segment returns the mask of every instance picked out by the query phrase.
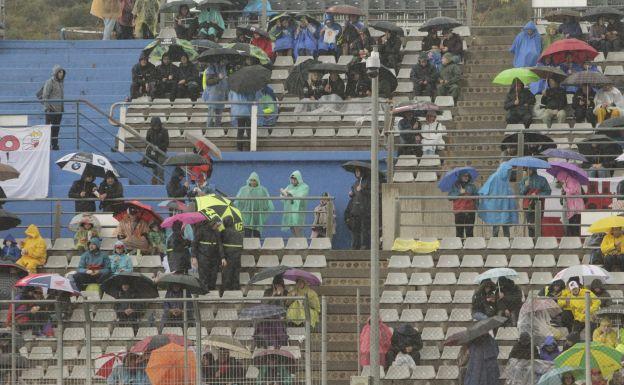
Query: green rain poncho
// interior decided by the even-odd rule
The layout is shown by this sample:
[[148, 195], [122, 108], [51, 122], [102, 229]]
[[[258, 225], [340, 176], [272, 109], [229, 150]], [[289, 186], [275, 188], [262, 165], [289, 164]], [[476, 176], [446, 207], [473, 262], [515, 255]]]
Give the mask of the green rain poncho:
[[563, 39], [563, 36], [557, 32], [558, 26], [558, 24], [554, 23], [550, 23], [546, 28], [546, 32], [547, 33], [542, 36], [542, 53], [549, 46], [556, 41]]
[[[274, 211], [274, 206], [272, 200], [244, 200], [236, 199], [236, 206], [242, 211], [244, 227], [252, 228], [255, 230], [261, 231], [268, 217], [268, 213]], [[256, 172], [252, 172], [247, 180], [247, 184], [239, 189], [237, 196], [237, 198], [251, 198], [268, 197], [270, 196], [268, 190], [260, 184], [260, 180], [258, 175]], [[253, 179], [257, 182], [257, 187], [251, 187], [250, 184]]]
[[142, 26], [144, 23], [153, 34], [156, 34], [158, 22], [159, 8], [159, 0], [136, 0], [133, 7], [132, 14], [136, 16], [135, 23], [135, 35], [138, 39], [142, 34]]
[[[301, 226], [305, 224], [306, 211], [307, 207], [307, 200], [301, 200], [293, 199], [291, 200], [284, 200], [284, 211], [287, 212], [283, 214], [282, 221], [283, 231], [287, 231], [294, 226]], [[303, 182], [303, 179], [300, 171], [296, 170], [291, 174], [291, 178], [293, 177], [298, 181], [298, 185], [296, 186], [291, 183], [285, 189], [288, 194], [294, 197], [304, 197], [308, 196], [309, 190], [309, 186]]]
[[[198, 16], [198, 20], [200, 27], [205, 23], [213, 23], [219, 26], [223, 30], [225, 30], [225, 24], [222, 16], [218, 8], [211, 8], [209, 9], [203, 9]], [[200, 32], [207, 36], [213, 35], [216, 37], [217, 33], [214, 27], [207, 28], [202, 27]]]

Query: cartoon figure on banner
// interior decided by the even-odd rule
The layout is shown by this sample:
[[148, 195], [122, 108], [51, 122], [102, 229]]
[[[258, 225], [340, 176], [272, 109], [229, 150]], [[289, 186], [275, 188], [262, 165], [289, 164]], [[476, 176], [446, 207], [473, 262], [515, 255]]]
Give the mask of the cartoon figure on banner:
[[23, 150], [33, 150], [39, 145], [42, 138], [43, 134], [40, 130], [34, 128], [30, 135], [24, 137]]
[[10, 152], [18, 150], [20, 147], [20, 142], [18, 138], [16, 136], [12, 135], [6, 135], [1, 138], [0, 139], [0, 151], [5, 151], [6, 153], [6, 160], [8, 164], [9, 162], [9, 156]]

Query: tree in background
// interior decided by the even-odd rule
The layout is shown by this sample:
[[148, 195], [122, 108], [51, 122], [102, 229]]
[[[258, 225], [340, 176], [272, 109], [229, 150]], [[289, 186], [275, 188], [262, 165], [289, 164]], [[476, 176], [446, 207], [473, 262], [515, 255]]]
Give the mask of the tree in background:
[[6, 30], [6, 39], [30, 39], [34, 40], [49, 39], [59, 39], [61, 27], [84, 27], [88, 29], [94, 29], [100, 21], [90, 14], [91, 0], [5, 0]]

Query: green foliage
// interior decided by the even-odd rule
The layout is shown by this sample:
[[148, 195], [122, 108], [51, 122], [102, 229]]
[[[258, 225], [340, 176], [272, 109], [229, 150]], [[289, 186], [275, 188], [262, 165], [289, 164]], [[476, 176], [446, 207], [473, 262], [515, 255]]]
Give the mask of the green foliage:
[[487, 26], [513, 26], [524, 25], [532, 16], [531, 0], [475, 0], [475, 24]]

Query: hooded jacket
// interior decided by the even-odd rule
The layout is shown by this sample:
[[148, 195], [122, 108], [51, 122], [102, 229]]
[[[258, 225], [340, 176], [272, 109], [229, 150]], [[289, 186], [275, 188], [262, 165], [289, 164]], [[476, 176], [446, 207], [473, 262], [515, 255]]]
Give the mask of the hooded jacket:
[[[122, 184], [118, 181], [117, 177], [112, 172], [108, 171], [105, 176], [105, 180], [101, 182], [98, 190], [99, 194], [106, 194], [106, 199], [100, 203], [100, 207], [102, 211], [109, 212], [113, 212], [113, 206], [116, 202], [110, 199], [123, 198], [123, 188]], [[113, 184], [109, 185], [106, 181], [107, 177], [112, 177], [114, 180]]]
[[178, 80], [185, 80], [187, 85], [191, 82], [199, 83], [199, 73], [197, 68], [195, 64], [189, 61], [185, 64], [180, 63], [178, 70]]
[[173, 172], [169, 181], [166, 187], [167, 193], [170, 198], [182, 198], [186, 196], [187, 190], [183, 184], [180, 178], [184, 176], [184, 171], [180, 167], [176, 167]]
[[[287, 213], [283, 213], [282, 222], [283, 230], [286, 231], [293, 226], [300, 226], [305, 224], [306, 213], [302, 213], [307, 210], [307, 200], [288, 199], [283, 201], [284, 209]], [[292, 173], [290, 177], [294, 177], [298, 182], [296, 186], [291, 183], [285, 189], [289, 197], [298, 198], [307, 197], [309, 193], [309, 186], [304, 182], [300, 171], [297, 170]]]
[[448, 39], [441, 39], [440, 45], [447, 47], [447, 51], [455, 55], [463, 55], [463, 43], [461, 37], [455, 33], [451, 33]]
[[299, 50], [305, 49], [311, 52], [314, 57], [317, 51], [318, 31], [317, 27], [313, 23], [309, 23], [306, 27], [299, 26], [295, 33], [294, 52], [295, 60], [299, 55]]
[[518, 286], [511, 280], [505, 277], [501, 277], [498, 281], [499, 290], [504, 294], [504, 297], [497, 300], [497, 306], [500, 311], [508, 310], [513, 313], [519, 311], [522, 305], [522, 292]]
[[294, 26], [290, 24], [285, 28], [281, 26], [281, 20], [277, 23], [269, 30], [269, 35], [274, 42], [273, 51], [276, 52], [282, 50], [286, 50], [294, 48], [294, 40], [295, 30]]
[[[148, 60], [145, 66], [141, 66], [141, 63], [136, 63], [132, 68], [131, 75], [132, 73], [132, 84], [144, 84], [152, 82], [156, 80], [156, 67], [151, 63]], [[139, 62], [143, 58], [147, 58], [147, 55], [141, 54], [139, 58]]]
[[[269, 213], [274, 211], [274, 203], [269, 199], [263, 200], [257, 199], [251, 200], [237, 199], [235, 203], [242, 213], [245, 226], [261, 231], [262, 227], [267, 221]], [[261, 183], [259, 176], [256, 172], [252, 172], [249, 176], [245, 185], [240, 188], [237, 194], [237, 198], [250, 198], [269, 197], [270, 195], [268, 191]], [[257, 181], [257, 186], [252, 188], [250, 184], [252, 180]]]
[[110, 261], [110, 270], [113, 275], [121, 273], [127, 273], [133, 271], [133, 266], [132, 259], [126, 252], [125, 247], [123, 252], [119, 254], [115, 252], [117, 246], [121, 244], [123, 246], [123, 242], [117, 241], [113, 253], [108, 257]]
[[[461, 179], [465, 173], [459, 175], [456, 183], [452, 187], [449, 193], [449, 197], [458, 197], [456, 198], [451, 198], [454, 212], [460, 212], [474, 210], [476, 209], [476, 204], [478, 200], [469, 198], [467, 197], [473, 197], [477, 198], [478, 194], [478, 190], [476, 186], [472, 181], [471, 175], [468, 172], [469, 180], [464, 184]], [[465, 189], [463, 193], [461, 193], [461, 188]]]
[[[341, 37], [342, 33], [342, 28], [339, 24], [334, 21], [333, 15], [329, 14], [325, 14], [324, 17], [323, 26], [319, 33], [319, 37], [317, 46], [319, 51], [321, 50], [326, 51], [335, 51], [337, 48], [338, 42]], [[335, 35], [335, 40], [326, 40], [325, 34], [329, 31], [332, 31]]]
[[64, 112], [64, 104], [61, 102], [49, 102], [46, 100], [59, 100], [64, 99], [64, 80], [59, 80], [57, 76], [60, 71], [67, 72], [59, 65], [54, 65], [51, 78], [46, 81], [43, 88], [43, 92], [42, 97], [46, 111], [59, 112]]
[[146, 135], [146, 141], [156, 147], [162, 152], [166, 153], [169, 145], [169, 139], [168, 130], [164, 129], [160, 117], [152, 117], [150, 124], [150, 127]]
[[102, 251], [100, 249], [101, 242], [100, 238], [93, 237], [89, 242], [91, 244], [95, 244], [98, 248], [94, 251], [88, 250], [82, 254], [79, 263], [77, 271], [79, 273], [86, 273], [87, 270], [99, 270], [100, 275], [105, 275], [110, 273], [110, 267], [111, 265], [109, 257]]
[[[4, 245], [2, 249], [2, 258], [11, 260], [12, 262], [16, 262], [21, 256], [21, 251], [17, 245], [15, 238], [9, 233], [3, 240]], [[8, 241], [9, 245], [5, 245]]]
[[[561, 352], [559, 349], [557, 342], [553, 336], [547, 336], [544, 343], [540, 348], [540, 352], [539, 357], [541, 360], [550, 361], [552, 362]], [[552, 348], [552, 352], [547, 350], [548, 346]]]
[[[524, 332], [520, 334], [518, 342], [513, 346], [509, 356], [509, 358], [514, 358], [518, 359], [531, 360], [531, 338], [530, 333]], [[533, 351], [534, 358], [539, 358], [539, 352], [537, 346], [534, 346], [534, 353]]]
[[[93, 192], [97, 187], [95, 183], [86, 181], [86, 177], [90, 175], [84, 172], [82, 176], [79, 180], [74, 181], [68, 193], [68, 198], [81, 199], [95, 199], [96, 197]], [[87, 201], [80, 200], [75, 202], [75, 212], [96, 212], [96, 204], [95, 200]], [[81, 197], [81, 192], [85, 192], [85, 196]]]
[[[504, 104], [504, 109], [508, 111], [521, 108], [527, 109], [529, 113], [536, 101], [535, 96], [531, 93], [529, 89], [525, 88], [523, 83], [518, 79], [515, 79], [508, 92]], [[518, 83], [521, 85], [520, 90], [516, 91], [516, 84]], [[515, 103], [516, 96], [520, 102], [517, 106]]]
[[[512, 196], [514, 194], [509, 181], [509, 175], [512, 167], [507, 162], [503, 162], [498, 168], [496, 172], [491, 175], [479, 191], [481, 198], [479, 201], [479, 216], [485, 223], [492, 224], [514, 224], [518, 223], [517, 203], [515, 199], [507, 198], [486, 199], [487, 196]], [[511, 210], [509, 211], [489, 211], [491, 210]]]
[[46, 260], [47, 248], [45, 240], [41, 236], [37, 226], [31, 224], [25, 231], [27, 238], [22, 241], [21, 246], [22, 252], [27, 256], [43, 265]]
[[427, 65], [423, 66], [419, 63], [415, 64], [411, 69], [410, 74], [410, 78], [413, 83], [419, 83], [423, 81], [427, 81], [431, 86], [435, 86], [438, 76], [438, 72], [436, 68], [430, 63], [426, 54], [422, 53], [418, 60], [426, 60], [426, 64]]
[[440, 70], [439, 75], [439, 79], [447, 81], [449, 85], [458, 84], [462, 76], [462, 72], [460, 67], [454, 62], [452, 58], [446, 63], [448, 64], [443, 64]]
[[181, 224], [179, 221], [175, 221], [172, 227], [172, 232], [167, 239], [167, 258], [169, 266], [169, 270], [172, 272], [181, 272], [185, 273], [191, 268], [189, 248], [191, 244], [190, 240], [185, 239]]
[[[520, 67], [526, 67], [535, 66], [542, 51], [542, 46], [541, 37], [533, 21], [529, 21], [523, 28], [523, 30], [516, 36], [512, 45], [509, 51], [514, 55], [513, 66], [517, 68]], [[529, 30], [533, 31], [532, 36], [527, 33]]]

